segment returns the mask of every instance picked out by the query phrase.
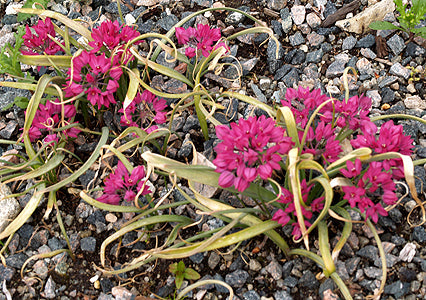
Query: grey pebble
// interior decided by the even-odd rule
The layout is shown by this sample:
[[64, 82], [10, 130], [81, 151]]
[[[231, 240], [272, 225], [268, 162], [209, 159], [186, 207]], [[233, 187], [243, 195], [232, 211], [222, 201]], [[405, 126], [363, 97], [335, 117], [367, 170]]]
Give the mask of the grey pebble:
[[92, 237], [85, 237], [80, 240], [80, 246], [82, 251], [93, 253], [96, 249], [96, 238]]

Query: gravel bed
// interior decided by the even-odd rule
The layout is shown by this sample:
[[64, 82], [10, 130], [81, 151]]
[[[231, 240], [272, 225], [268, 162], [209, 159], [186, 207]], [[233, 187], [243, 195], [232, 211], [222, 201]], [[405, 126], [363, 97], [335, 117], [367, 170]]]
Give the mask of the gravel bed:
[[[275, 43], [271, 40], [263, 44], [266, 38], [265, 34], [239, 37], [239, 42], [231, 44], [231, 53], [241, 61], [245, 76], [238, 90], [271, 105], [279, 103], [287, 88], [299, 85], [317, 88], [337, 98], [343, 98], [342, 74], [346, 66], [353, 66], [359, 74], [357, 81], [352, 75], [349, 86], [351, 95], [365, 93], [373, 102], [372, 116], [400, 113], [404, 113], [426, 119], [426, 40], [419, 38], [411, 39], [406, 33], [395, 31], [352, 33], [335, 26], [323, 27], [324, 20], [351, 1], [333, 0], [272, 0], [268, 1], [222, 0], [222, 4], [250, 12], [271, 27], [279, 41], [279, 58], [275, 56]], [[20, 271], [26, 260], [33, 255], [67, 248], [54, 215], [47, 220], [42, 219], [46, 204], [42, 203], [33, 216], [14, 236], [6, 254], [6, 266], [0, 265], [0, 283], [5, 283], [0, 299], [6, 299], [9, 292], [13, 299], [96, 299], [100, 300], [139, 299], [156, 295], [172, 299], [175, 292], [174, 278], [167, 268], [173, 262], [160, 260], [119, 276], [106, 276], [100, 270], [99, 251], [101, 243], [135, 215], [129, 213], [121, 214], [101, 211], [85, 203], [77, 195], [64, 191], [59, 203], [66, 229], [76, 256], [75, 262], [65, 252], [52, 257], [28, 262], [22, 279]], [[237, 295], [234, 299], [248, 300], [337, 299], [339, 293], [333, 281], [319, 276], [322, 270], [307, 258], [297, 257], [287, 260], [272, 242], [261, 236], [243, 243], [235, 252], [232, 248], [198, 254], [182, 261], [201, 274], [202, 279], [213, 278], [223, 280], [231, 286]], [[407, 196], [387, 217], [380, 217], [377, 226], [386, 254], [388, 276], [384, 293], [381, 299], [426, 299], [426, 232], [425, 225], [411, 228], [405, 219], [417, 202]], [[337, 272], [347, 284], [355, 299], [363, 299], [380, 287], [381, 263], [373, 236], [366, 225], [354, 224], [353, 232], [336, 262]], [[136, 24], [140, 33], [155, 32], [165, 33], [179, 20], [190, 13], [220, 3], [212, 0], [129, 0], [120, 7], [127, 22]], [[185, 141], [193, 141], [199, 151], [212, 160], [216, 138], [204, 143], [197, 117], [185, 111], [173, 121], [173, 129], [176, 133], [176, 144], [169, 150], [168, 157], [184, 161], [192, 158], [192, 146], [182, 146]], [[108, 264], [116, 269], [156, 243], [161, 244], [170, 229], [157, 226], [149, 236], [142, 236], [136, 231], [125, 235], [117, 257], [117, 242], [107, 249]], [[77, 2], [58, 0], [49, 3], [48, 8], [74, 18], [79, 18], [94, 24], [104, 18], [116, 18], [118, 14], [116, 1], [94, 0]], [[213, 12], [200, 16], [188, 23], [204, 22], [221, 27], [225, 36], [253, 25], [240, 14]], [[3, 112], [0, 119], [0, 139], [16, 139], [23, 124], [23, 111], [16, 106]], [[414, 159], [426, 158], [426, 126], [410, 120], [395, 120], [415, 142]], [[1, 7], [0, 47], [14, 39], [12, 34], [20, 24], [11, 8], [21, 4], [8, 0]], [[226, 110], [216, 112], [215, 117], [224, 124], [253, 113], [259, 114], [263, 112], [235, 99], [222, 101]], [[209, 285], [190, 292], [187, 299], [228, 299], [228, 291], [219, 285]], [[168, 92], [184, 92], [187, 86], [159, 76], [152, 78], [153, 84]], [[28, 92], [0, 87], [0, 108], [4, 107], [17, 96], [29, 96]], [[76, 140], [74, 152], [81, 157], [88, 157], [97, 145], [95, 141]], [[423, 197], [426, 190], [426, 172], [424, 166], [415, 166], [417, 192]], [[223, 225], [222, 221], [208, 217], [193, 232], [217, 228]], [[228, 192], [217, 192], [215, 196], [239, 208], [242, 204]], [[194, 219], [200, 219], [191, 205], [174, 209], [174, 214], [184, 214]], [[337, 243], [342, 227], [330, 222], [331, 246]], [[74, 186], [86, 187], [94, 176], [94, 171], [88, 170]], [[348, 14], [348, 18], [361, 12], [377, 1], [360, 0], [358, 8]], [[205, 85], [229, 84], [211, 73], [206, 80]], [[164, 183], [160, 177], [154, 180], [158, 195], [165, 195]], [[291, 241], [291, 227], [277, 230]], [[18, 146], [2, 146], [0, 152], [23, 149]], [[395, 11], [385, 15], [385, 20], [396, 22]], [[177, 190], [170, 197], [170, 201], [182, 199], [182, 195]], [[235, 75], [233, 69], [225, 69], [223, 76], [230, 78]], [[17, 202], [23, 208], [29, 197], [18, 197]], [[167, 65], [164, 56], [160, 55], [156, 62]], [[352, 219], [361, 220], [360, 214], [352, 212]], [[116, 131], [112, 116], [108, 116], [112, 121], [108, 125]], [[1, 201], [0, 211], [8, 204]], [[35, 23], [37, 19], [33, 16], [28, 22]], [[182, 188], [190, 194], [190, 190], [182, 184]], [[414, 252], [413, 256], [408, 255], [410, 248]], [[27, 188], [14, 186], [17, 190]], [[291, 247], [303, 247], [298, 244]]]

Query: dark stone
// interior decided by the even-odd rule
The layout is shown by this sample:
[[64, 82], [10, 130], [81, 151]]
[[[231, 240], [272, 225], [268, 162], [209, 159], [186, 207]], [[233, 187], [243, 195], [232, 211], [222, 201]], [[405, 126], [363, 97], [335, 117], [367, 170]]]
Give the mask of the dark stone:
[[140, 17], [144, 11], [146, 11], [147, 8], [143, 6], [141, 6], [139, 7], [130, 13], [135, 19], [141, 18]]
[[402, 282], [411, 282], [417, 279], [417, 272], [413, 270], [409, 269], [405, 267], [402, 267], [399, 271], [399, 277]]
[[278, 57], [276, 56], [276, 52], [277, 46], [274, 40], [270, 39], [268, 43], [267, 54], [267, 60], [269, 65], [269, 69], [271, 73], [275, 73], [276, 70], [281, 67], [282, 63], [281, 61], [280, 61], [284, 54], [284, 50], [280, 42], [278, 42]]
[[151, 19], [149, 19], [145, 22], [137, 22], [138, 27], [138, 31], [142, 34], [148, 33], [151, 32], [156, 32], [155, 28], [156, 23]]
[[426, 49], [418, 45], [413, 42], [411, 42], [406, 45], [405, 53], [404, 51], [404, 56], [419, 57], [425, 55], [426, 51]]
[[333, 48], [333, 46], [329, 43], [326, 42], [321, 44], [321, 49], [322, 49], [324, 53], [326, 53], [330, 52]]
[[297, 84], [299, 81], [299, 75], [296, 69], [295, 68], [291, 68], [293, 69], [283, 77], [283, 81], [287, 87], [291, 87], [292, 88], [294, 84], [298, 85]]
[[96, 249], [96, 238], [92, 237], [84, 237], [86, 238], [82, 238], [80, 242], [80, 246], [82, 251], [93, 253]]
[[0, 264], [0, 282], [2, 282], [2, 284], [5, 279], [8, 282], [12, 279], [16, 271], [14, 268], [11, 268], [3, 266], [3, 264]]
[[257, 46], [258, 45], [264, 42], [268, 39], [269, 35], [266, 33], [262, 33], [260, 34], [254, 38], [254, 42]]
[[68, 18], [73, 19], [77, 19], [82, 17], [83, 16], [79, 13], [75, 11], [73, 11], [68, 14]]
[[196, 253], [196, 254], [189, 256], [190, 260], [194, 263], [196, 264], [200, 264], [203, 261], [204, 257], [203, 253]]
[[399, 101], [389, 109], [386, 112], [386, 114], [403, 114], [407, 111], [406, 110], [404, 103], [401, 101]]
[[[117, 2], [111, 2], [109, 5], [105, 6], [105, 10], [110, 13], [118, 15], [119, 14], [118, 9]], [[123, 4], [120, 5], [120, 6], [122, 14], [125, 15], [129, 13], [130, 13], [130, 9], [126, 6]]]
[[49, 248], [53, 251], [65, 248], [67, 245], [65, 240], [61, 240], [56, 237], [52, 237], [52, 238], [48, 240], [48, 244]]
[[[205, 284], [201, 286], [201, 288], [206, 290], [210, 290], [214, 289], [214, 284]], [[209, 275], [207, 275], [203, 276], [200, 280], [201, 281], [207, 280], [211, 280], [214, 279], [213, 276]]]
[[243, 259], [242, 260], [241, 256], [238, 256], [231, 264], [229, 268], [231, 271], [235, 271], [240, 269], [244, 267], [245, 263]]
[[[190, 27], [194, 27], [193, 26], [195, 23], [196, 18], [192, 18], [190, 19], [186, 22], [184, 23], [182, 27], [184, 27], [186, 29]], [[182, 11], [181, 18], [182, 19], [183, 19], [187, 17], [192, 14], [193, 14], [193, 12], [187, 11], [183, 12]]]
[[174, 117], [173, 121], [172, 122], [172, 126], [171, 128], [172, 132], [177, 132], [182, 131], [185, 123], [185, 118], [180, 116], [178, 117]]
[[138, 236], [136, 232], [134, 231], [133, 231], [126, 233], [123, 237], [122, 241], [122, 245], [127, 248], [131, 249], [133, 248], [133, 244], [138, 238]]
[[321, 62], [323, 55], [324, 54], [322, 49], [321, 49], [307, 53], [306, 58], [306, 63], [317, 63]]
[[375, 45], [375, 38], [372, 34], [368, 34], [368, 35], [364, 37], [357, 41], [355, 47], [360, 48], [369, 48]]
[[407, 242], [404, 238], [397, 235], [393, 235], [391, 238], [391, 242], [395, 244], [397, 246], [401, 246], [406, 244]]
[[286, 64], [284, 65], [276, 71], [274, 78], [274, 80], [278, 81], [279, 80], [283, 78], [292, 68], [290, 65]]
[[385, 87], [379, 91], [382, 99], [383, 104], [384, 103], [390, 103], [394, 101], [395, 97], [395, 92], [388, 87]]
[[[423, 166], [416, 166], [414, 167], [415, 185], [418, 195], [423, 194], [426, 190], [426, 181], [425, 183], [426, 176], [426, 172]], [[418, 124], [413, 121], [412, 120], [413, 126], [414, 126]], [[423, 187], [423, 191], [422, 189]]]
[[179, 23], [179, 18], [173, 14], [170, 14], [158, 20], [157, 25], [166, 31], [169, 31], [178, 21]]
[[426, 241], [426, 231], [424, 227], [422, 226], [418, 226], [414, 228], [411, 237], [412, 239], [420, 243], [425, 243]]
[[398, 208], [393, 208], [395, 209], [392, 209], [388, 212], [389, 216], [394, 222], [399, 224], [403, 222], [403, 216], [401, 212]]
[[300, 31], [298, 31], [293, 35], [289, 36], [289, 40], [291, 45], [293, 46], [297, 46], [302, 44], [306, 41], [305, 40], [302, 35]]
[[291, 272], [291, 271], [293, 268], [294, 262], [292, 261], [287, 261], [289, 262], [285, 262], [283, 266], [283, 272], [282, 270], [283, 276], [283, 278], [290, 276]]
[[283, 285], [288, 286], [286, 287], [292, 288], [296, 286], [298, 284], [299, 280], [296, 278], [292, 276], [288, 276], [284, 278]]
[[319, 283], [314, 274], [310, 270], [306, 270], [303, 274], [299, 281], [299, 284], [298, 284], [300, 288], [304, 288], [315, 289], [319, 287]]
[[318, 294], [322, 297], [324, 292], [328, 290], [332, 290], [332, 291], [336, 289], [336, 285], [332, 279], [331, 278], [327, 278], [324, 282], [320, 284], [319, 290]]
[[283, 300], [293, 300], [293, 298], [287, 291], [283, 290], [279, 291], [278, 291], [274, 293], [274, 298], [278, 300], [278, 299]]
[[103, 293], [107, 294], [111, 292], [112, 288], [115, 286], [113, 282], [110, 279], [106, 278], [101, 278], [100, 281], [101, 288]]
[[[229, 294], [229, 290], [225, 287], [222, 285], [218, 284], [214, 284], [217, 291], [217, 292], [227, 294]], [[225, 281], [221, 275], [217, 273], [213, 276], [213, 279], [225, 282]]]
[[330, 1], [327, 1], [326, 6], [325, 4], [324, 17], [326, 18], [330, 15], [334, 14], [337, 10], [337, 9], [334, 3]]
[[21, 269], [25, 262], [28, 258], [28, 256], [23, 253], [17, 253], [6, 258], [6, 263], [7, 267], [11, 267], [17, 269]]
[[407, 294], [410, 288], [410, 283], [404, 282], [404, 283], [398, 280], [399, 281], [397, 281], [386, 286], [385, 285], [384, 294], [393, 295], [395, 298], [400, 299], [406, 294]]
[[174, 286], [164, 285], [166, 286], [162, 286], [156, 293], [159, 297], [166, 298], [171, 295], [172, 295], [175, 290], [175, 288]]
[[214, 115], [214, 116], [217, 120], [223, 124], [227, 124], [231, 122], [236, 121], [238, 116], [238, 100], [234, 98], [230, 98], [232, 99], [225, 99], [221, 104], [226, 108], [222, 110], [217, 110]]
[[3, 26], [4, 25], [13, 25], [19, 22], [17, 20], [17, 15], [4, 15], [2, 19]]
[[197, 116], [191, 115], [186, 119], [185, 125], [183, 127], [183, 132], [187, 133], [188, 132], [192, 129], [198, 129], [200, 128], [200, 124], [198, 119]]
[[235, 287], [242, 287], [246, 282], [250, 276], [249, 275], [246, 271], [240, 269], [226, 275], [225, 280], [230, 286]]
[[260, 296], [259, 295], [256, 291], [252, 290], [250, 290], [243, 294], [243, 299], [246, 300], [260, 300]]
[[280, 37], [281, 37], [283, 33], [282, 28], [282, 26], [280, 22], [276, 20], [271, 20], [271, 26], [275, 34], [276, 34]]
[[90, 182], [95, 178], [96, 174], [96, 172], [92, 170], [88, 169], [90, 170], [88, 170], [78, 178], [81, 184], [86, 188], [87, 188]]
[[97, 20], [99, 16], [103, 13], [104, 10], [103, 7], [97, 7], [97, 8], [91, 11], [86, 15], [93, 21]]
[[34, 228], [33, 226], [28, 224], [24, 224], [18, 229], [17, 233], [18, 233], [20, 238], [19, 242], [21, 246], [25, 247], [29, 242], [30, 239], [33, 234], [34, 230]]
[[375, 246], [369, 245], [368, 245], [363, 248], [360, 249], [356, 254], [373, 262], [379, 258], [378, 251], [378, 250]]
[[318, 28], [316, 31], [317, 33], [321, 35], [328, 36], [328, 35], [337, 33], [341, 30], [338, 27], [334, 26], [327, 28]]
[[299, 65], [305, 62], [306, 54], [303, 50], [297, 49], [291, 61], [291, 64], [295, 65]]

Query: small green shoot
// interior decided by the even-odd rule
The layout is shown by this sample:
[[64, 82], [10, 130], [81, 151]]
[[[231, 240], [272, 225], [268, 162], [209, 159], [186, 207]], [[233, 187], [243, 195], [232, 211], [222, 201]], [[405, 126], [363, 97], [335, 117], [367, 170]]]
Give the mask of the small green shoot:
[[175, 274], [175, 279], [176, 289], [180, 289], [182, 285], [184, 279], [192, 280], [196, 280], [200, 278], [200, 274], [193, 269], [191, 268], [187, 268], [183, 262], [184, 261], [179, 261], [179, 263], [174, 263], [169, 266], [169, 271], [174, 274]]
[[15, 34], [15, 45], [13, 46], [9, 43], [2, 47], [0, 51], [0, 74], [6, 73], [14, 76], [23, 77], [23, 74], [21, 70], [21, 66], [19, 61], [20, 51], [21, 46], [24, 41], [22, 37], [25, 33], [25, 27], [20, 26]]
[[426, 27], [422, 27], [416, 28], [416, 27], [421, 21], [425, 19], [426, 9], [426, 1], [422, 0], [413, 0], [410, 9], [407, 9], [407, 4], [403, 4], [403, 0], [394, 0], [397, 9], [400, 14], [398, 18], [401, 27], [396, 26], [389, 22], [385, 21], [378, 21], [374, 22], [369, 25], [370, 28], [376, 30], [385, 30], [398, 29], [406, 32], [411, 34], [412, 36], [417, 35], [423, 38], [426, 38]]

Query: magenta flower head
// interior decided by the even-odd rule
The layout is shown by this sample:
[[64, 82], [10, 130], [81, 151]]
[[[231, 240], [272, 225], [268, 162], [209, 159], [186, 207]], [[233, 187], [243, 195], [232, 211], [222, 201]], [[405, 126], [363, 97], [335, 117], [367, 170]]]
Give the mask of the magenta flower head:
[[118, 205], [121, 199], [123, 199], [129, 202], [134, 201], [137, 194], [142, 190], [141, 195], [146, 195], [151, 192], [149, 188], [146, 184], [146, 179], [144, 179], [146, 175], [144, 166], [135, 167], [130, 174], [123, 163], [119, 160], [117, 167], [104, 181], [105, 185], [104, 192], [97, 200], [101, 202], [114, 205]]
[[[46, 18], [45, 21], [39, 20], [37, 24], [30, 28], [26, 24], [26, 32], [23, 36], [24, 42], [26, 49], [21, 51], [23, 55], [40, 55], [45, 54], [50, 55], [54, 55], [58, 52], [62, 51], [61, 46], [54, 41], [56, 34], [55, 30], [50, 18]], [[30, 30], [32, 29], [35, 33], [35, 34]], [[58, 43], [60, 42], [56, 40]]]
[[[29, 132], [29, 136], [31, 143], [39, 139], [43, 136], [47, 134], [43, 141], [46, 143], [53, 141], [59, 142], [58, 135], [52, 131], [56, 128], [65, 126], [71, 124], [65, 120], [61, 120], [62, 107], [59, 103], [58, 98], [54, 101], [47, 100], [44, 106], [41, 102], [36, 112], [31, 126]], [[73, 118], [76, 114], [76, 110], [73, 104], [64, 105], [64, 118]], [[76, 138], [80, 131], [77, 127], [73, 127], [62, 132], [66, 138], [69, 137]]]
[[[113, 21], [107, 20], [102, 23], [98, 28], [93, 28], [91, 36], [94, 40], [88, 43], [93, 48], [91, 53], [97, 53], [104, 45], [107, 50], [111, 51], [117, 48], [123, 48], [126, 43], [139, 36], [139, 32], [135, 29], [129, 26], [120, 26], [118, 21]], [[135, 44], [141, 43], [143, 41], [137, 41]]]
[[282, 167], [278, 164], [282, 161], [282, 156], [287, 154], [294, 144], [289, 137], [284, 136], [285, 132], [283, 128], [277, 126], [273, 118], [259, 117], [251, 117], [246, 120], [242, 119], [238, 123], [232, 123], [230, 128], [224, 125], [216, 126], [216, 133], [218, 138], [222, 140], [215, 148], [217, 156], [213, 162], [216, 166], [216, 172], [221, 173], [219, 180], [219, 185], [223, 187], [230, 187], [233, 185], [237, 190], [241, 192], [248, 188], [249, 184], [257, 178], [266, 179], [271, 178], [273, 170], [278, 170]]
[[[156, 95], [147, 90], [142, 93], [138, 93], [125, 111], [122, 107], [118, 112], [123, 113], [120, 120], [120, 125], [127, 127], [139, 127], [148, 131], [149, 128], [152, 131], [154, 126], [149, 125], [154, 122], [158, 124], [162, 124], [166, 122], [166, 116], [167, 112], [165, 110], [167, 106], [166, 100], [158, 98]], [[146, 129], [143, 126], [151, 126]]]
[[73, 97], [85, 92], [88, 101], [99, 109], [103, 106], [108, 107], [112, 103], [117, 103], [113, 95], [119, 87], [118, 82], [119, 79], [122, 74], [122, 70], [119, 64], [119, 60], [112, 60], [106, 57], [104, 52], [100, 55], [91, 52], [83, 51], [81, 54], [73, 59], [73, 67], [68, 70], [69, 77], [64, 89], [66, 97]]
[[212, 51], [220, 47], [224, 47], [228, 49], [227, 45], [223, 42], [216, 45], [213, 44], [221, 39], [221, 33], [219, 28], [212, 28], [208, 25], [198, 24], [196, 29], [192, 27], [186, 29], [182, 27], [176, 27], [176, 36], [178, 40], [178, 43], [187, 46], [185, 50], [185, 55], [191, 58], [196, 56], [197, 52], [202, 54], [204, 57], [208, 57]]

